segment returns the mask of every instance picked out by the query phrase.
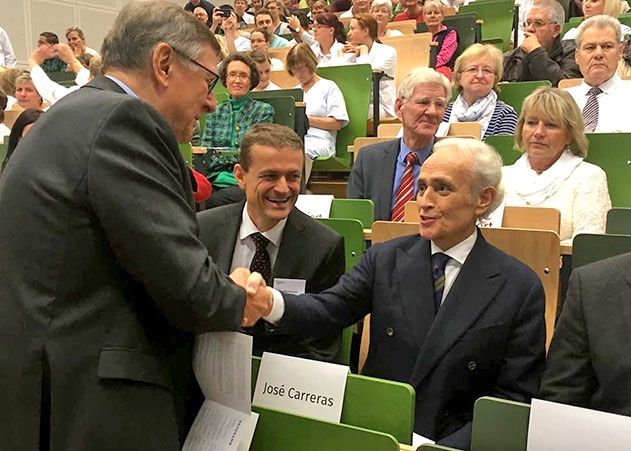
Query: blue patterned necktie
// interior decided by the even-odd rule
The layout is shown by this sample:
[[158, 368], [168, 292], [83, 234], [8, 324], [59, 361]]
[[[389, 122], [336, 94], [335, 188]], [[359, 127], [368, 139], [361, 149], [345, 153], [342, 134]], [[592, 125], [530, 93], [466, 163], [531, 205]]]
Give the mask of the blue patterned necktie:
[[271, 262], [267, 247], [270, 242], [268, 239], [259, 232], [257, 232], [250, 235], [256, 246], [255, 254], [250, 265], [250, 271], [260, 273], [268, 285], [270, 283], [271, 275]]
[[433, 281], [434, 295], [435, 311], [438, 312], [442, 302], [445, 284], [445, 267], [450, 258], [449, 256], [443, 253], [437, 253], [432, 256]]

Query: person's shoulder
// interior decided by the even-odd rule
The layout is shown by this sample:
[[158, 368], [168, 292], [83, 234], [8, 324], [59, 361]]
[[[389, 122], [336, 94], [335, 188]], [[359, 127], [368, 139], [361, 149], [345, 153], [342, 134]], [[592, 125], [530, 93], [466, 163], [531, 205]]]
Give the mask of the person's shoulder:
[[602, 283], [603, 275], [606, 275], [609, 281], [613, 278], [618, 279], [629, 278], [629, 274], [624, 270], [631, 265], [631, 252], [629, 252], [604, 259], [576, 268], [572, 273], [581, 278], [586, 284], [595, 283]]
[[591, 178], [600, 177], [606, 177], [605, 171], [599, 166], [588, 162], [584, 160], [576, 166], [575, 172], [576, 176], [581, 178], [585, 177], [584, 180], [588, 180], [595, 181]]
[[403, 11], [395, 15], [394, 20], [395, 21], [409, 20], [409, 16], [408, 16], [407, 12]]
[[262, 112], [274, 114], [274, 109], [272, 105], [266, 102], [260, 100], [252, 99], [252, 104], [253, 108], [258, 110]]
[[241, 213], [243, 209], [243, 203], [236, 203], [232, 204], [224, 205], [202, 211], [196, 214], [200, 227], [217, 223]]
[[510, 105], [500, 100], [497, 100], [495, 109], [501, 114], [505, 115], [508, 114], [512, 113], [516, 115], [516, 112], [514, 108]]

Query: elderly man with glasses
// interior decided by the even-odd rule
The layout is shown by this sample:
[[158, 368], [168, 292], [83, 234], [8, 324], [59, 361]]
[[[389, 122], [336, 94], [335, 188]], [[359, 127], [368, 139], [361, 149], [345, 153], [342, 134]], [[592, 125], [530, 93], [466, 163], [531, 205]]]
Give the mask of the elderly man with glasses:
[[[218, 78], [219, 45], [206, 26], [168, 0], [130, 1], [121, 11], [102, 46], [104, 74], [55, 104], [33, 128], [7, 166], [0, 182], [0, 288], [0, 403], [7, 413], [0, 424], [0, 449], [95, 450], [179, 450], [194, 412], [188, 410], [193, 380], [191, 358], [194, 333], [212, 330], [233, 330], [254, 324], [242, 319], [268, 315], [269, 294], [253, 286], [248, 294], [216, 266], [199, 238], [193, 202], [191, 176], [177, 146], [190, 140], [197, 119], [217, 106], [212, 90]], [[259, 274], [246, 279], [242, 270], [232, 276], [242, 284], [263, 282]]]
[[561, 79], [582, 77], [580, 71], [575, 61], [575, 44], [570, 41], [561, 41], [560, 37], [561, 27], [565, 20], [565, 14], [562, 6], [556, 0], [538, 0], [531, 8], [524, 23], [525, 38], [519, 47], [504, 55], [504, 73], [502, 81], [516, 82], [521, 81], [548, 80], [556, 87]]

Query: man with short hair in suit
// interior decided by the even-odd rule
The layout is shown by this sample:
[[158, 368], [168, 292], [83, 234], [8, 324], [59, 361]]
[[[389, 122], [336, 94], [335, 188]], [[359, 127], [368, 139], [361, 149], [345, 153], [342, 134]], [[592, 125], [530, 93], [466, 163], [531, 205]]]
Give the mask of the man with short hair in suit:
[[540, 280], [530, 268], [487, 243], [476, 226], [476, 220], [501, 202], [501, 158], [486, 144], [473, 140], [452, 138], [440, 141], [421, 169], [418, 181], [419, 235], [407, 236], [371, 246], [356, 266], [333, 287], [318, 295], [282, 295], [269, 288], [276, 313], [267, 317], [281, 330], [314, 337], [350, 325], [370, 313], [370, 346], [364, 370], [365, 375], [409, 383], [416, 389], [415, 432], [440, 444], [469, 450], [474, 401], [486, 395], [527, 402], [538, 392], [545, 356], [544, 292]]
[[[0, 386], [0, 403], [5, 411], [0, 426], [0, 450], [180, 450], [190, 420], [196, 412], [186, 412], [194, 381], [192, 361], [193, 334], [219, 329], [232, 331], [251, 324], [242, 318], [268, 313], [268, 290], [246, 291], [236, 285], [215, 265], [199, 239], [193, 201], [191, 176], [177, 145], [190, 140], [197, 118], [217, 105], [212, 92], [221, 48], [209, 29], [171, 1], [130, 1], [120, 12], [102, 46], [104, 74], [57, 102], [25, 137], [0, 178]], [[247, 283], [242, 271], [233, 276], [241, 284]]]
[[406, 168], [411, 169], [412, 180], [416, 180], [423, 164], [432, 151], [435, 135], [443, 118], [445, 110], [451, 96], [450, 82], [441, 74], [429, 68], [418, 68], [409, 73], [403, 80], [398, 89], [395, 105], [395, 112], [402, 122], [402, 137], [393, 140], [364, 147], [359, 153], [351, 171], [347, 188], [347, 198], [370, 199], [374, 202], [374, 220], [384, 220], [403, 221], [403, 206], [407, 201], [414, 200], [416, 192], [416, 183], [410, 183], [411, 190], [406, 189], [409, 183], [404, 176]]
[[567, 298], [556, 327], [549, 351], [539, 397], [551, 401], [628, 416], [631, 416], [631, 360], [628, 346], [631, 339], [631, 271], [631, 252], [587, 265], [574, 270], [570, 279]]
[[[237, 267], [251, 267], [257, 256], [256, 234], [265, 237], [263, 257], [269, 264], [266, 281], [274, 287], [285, 278], [303, 284], [303, 292], [317, 293], [334, 285], [345, 270], [344, 244], [342, 237], [326, 226], [298, 210], [295, 205], [299, 193], [304, 154], [302, 142], [294, 131], [284, 126], [273, 124], [255, 124], [241, 142], [240, 162], [235, 165], [234, 173], [239, 186], [245, 193], [246, 201], [215, 208], [199, 213], [200, 238], [219, 267], [228, 272]], [[334, 332], [323, 338], [298, 340], [291, 336], [274, 334], [274, 327], [261, 319], [256, 326], [248, 331], [254, 335], [254, 355], [260, 355], [266, 351], [331, 362], [339, 348], [341, 334]]]

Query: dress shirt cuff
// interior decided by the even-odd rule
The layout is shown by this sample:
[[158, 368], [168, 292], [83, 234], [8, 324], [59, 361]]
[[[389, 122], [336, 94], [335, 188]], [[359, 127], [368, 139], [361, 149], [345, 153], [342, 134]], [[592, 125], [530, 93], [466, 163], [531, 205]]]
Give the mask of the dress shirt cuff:
[[273, 303], [272, 308], [269, 315], [263, 317], [264, 320], [272, 324], [276, 324], [283, 318], [285, 308], [284, 299], [280, 291], [270, 287], [272, 293], [273, 299]]

